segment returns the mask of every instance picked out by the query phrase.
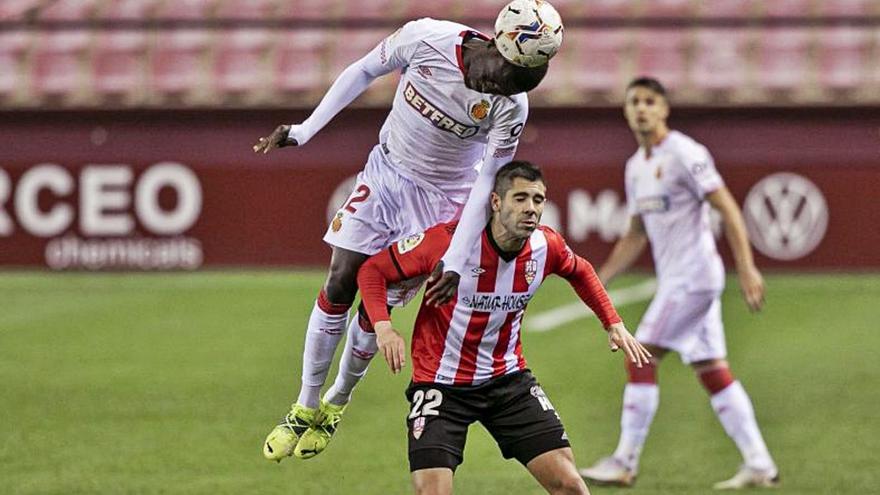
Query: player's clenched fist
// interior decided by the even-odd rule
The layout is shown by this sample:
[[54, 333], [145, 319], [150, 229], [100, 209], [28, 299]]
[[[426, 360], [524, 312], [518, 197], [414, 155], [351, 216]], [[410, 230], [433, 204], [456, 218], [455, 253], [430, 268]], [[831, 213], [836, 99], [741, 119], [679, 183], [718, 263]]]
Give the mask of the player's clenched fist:
[[300, 145], [298, 141], [290, 135], [291, 127], [290, 125], [279, 125], [268, 137], [261, 137], [253, 147], [253, 151], [256, 153], [268, 153], [271, 149], [289, 146], [295, 146]]
[[377, 339], [377, 345], [379, 350], [383, 355], [391, 370], [395, 374], [399, 373], [405, 364], [405, 351], [406, 345], [405, 341], [402, 337], [392, 326], [390, 321], [380, 321], [374, 326]]

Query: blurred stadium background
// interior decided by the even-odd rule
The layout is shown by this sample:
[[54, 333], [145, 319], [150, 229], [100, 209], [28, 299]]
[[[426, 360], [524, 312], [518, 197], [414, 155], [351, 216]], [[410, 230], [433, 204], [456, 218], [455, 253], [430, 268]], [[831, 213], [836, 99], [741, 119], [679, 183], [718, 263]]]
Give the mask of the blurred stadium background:
[[[0, 493], [208, 493], [383, 494], [408, 492], [403, 395], [407, 377], [390, 377], [381, 361], [373, 365], [331, 450], [311, 461], [269, 465], [260, 456], [260, 441], [297, 391], [303, 331], [329, 252], [320, 240], [328, 218], [342, 202], [376, 137], [396, 84], [393, 75], [378, 82], [305, 147], [256, 157], [249, 147], [277, 125], [303, 120], [339, 72], [408, 19], [429, 16], [461, 21], [488, 32], [504, 0], [0, 0]], [[879, 346], [880, 224], [876, 212], [880, 176], [880, 0], [555, 0], [566, 24], [565, 41], [543, 84], [530, 96], [533, 107], [519, 154], [546, 168], [552, 201], [544, 220], [563, 232], [582, 255], [601, 263], [624, 226], [623, 163], [636, 147], [619, 110], [624, 85], [634, 75], [658, 76], [672, 91], [672, 124], [707, 145], [745, 214], [760, 267], [767, 270], [768, 304], [762, 315], [748, 315], [732, 277], [724, 300], [731, 361], [752, 395], [762, 427], [782, 470], [783, 493], [875, 493], [878, 485], [876, 440], [879, 371], [870, 351]], [[576, 298], [564, 284], [551, 283], [532, 305], [526, 355], [566, 423], [581, 464], [612, 450], [617, 434], [623, 372], [594, 321], [565, 309]], [[637, 493], [700, 493], [735, 470], [738, 459], [690, 372], [670, 359], [661, 372], [662, 405], [646, 450]], [[456, 481], [457, 494], [541, 493], [522, 469], [502, 461], [488, 436], [475, 427]], [[644, 271], [614, 284], [624, 318], [633, 329], [645, 308], [650, 262], [642, 259]], [[409, 329], [413, 305], [398, 316], [400, 328]]]

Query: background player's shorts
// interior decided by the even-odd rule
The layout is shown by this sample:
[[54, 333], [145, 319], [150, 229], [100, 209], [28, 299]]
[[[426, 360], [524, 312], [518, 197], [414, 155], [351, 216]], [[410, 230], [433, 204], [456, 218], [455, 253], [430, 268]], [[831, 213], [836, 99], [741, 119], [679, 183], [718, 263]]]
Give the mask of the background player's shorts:
[[[454, 220], [460, 213], [463, 205], [452, 200], [438, 191], [429, 190], [408, 178], [403, 176], [386, 161], [385, 155], [380, 145], [373, 148], [363, 171], [359, 173], [353, 191], [331, 221], [323, 240], [331, 245], [367, 255], [375, 254], [401, 239], [424, 231], [435, 224]], [[424, 278], [407, 282], [389, 288], [389, 305], [403, 305], [415, 296]]]
[[661, 286], [642, 319], [635, 337], [644, 344], [651, 344], [678, 352], [683, 362], [687, 364], [710, 359], [722, 359], [726, 357], [726, 346], [721, 314], [720, 291], [689, 291], [684, 288], [665, 288]]
[[505, 459], [515, 458], [524, 465], [537, 456], [549, 451], [570, 446], [561, 421], [549, 400], [531, 373], [527, 370], [496, 378], [476, 386], [451, 386], [429, 383], [412, 383], [405, 393], [410, 405], [410, 413], [407, 419], [410, 470], [447, 467], [453, 470], [462, 462], [468, 427], [473, 422], [480, 421], [498, 444]]

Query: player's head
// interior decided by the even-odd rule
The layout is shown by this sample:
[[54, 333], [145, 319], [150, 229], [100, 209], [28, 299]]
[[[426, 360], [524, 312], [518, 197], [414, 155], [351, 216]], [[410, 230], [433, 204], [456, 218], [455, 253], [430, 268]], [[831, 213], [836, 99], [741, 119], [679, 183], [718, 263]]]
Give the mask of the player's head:
[[541, 170], [531, 162], [515, 160], [505, 165], [497, 172], [494, 187], [490, 201], [493, 213], [492, 222], [500, 224], [505, 231], [518, 238], [528, 238], [537, 227], [542, 215], [546, 198], [546, 188]]
[[547, 73], [548, 64], [535, 67], [524, 67], [515, 65], [504, 58], [498, 50], [493, 41], [488, 41], [482, 47], [470, 49], [475, 50], [474, 56], [468, 58], [465, 80], [466, 86], [480, 92], [507, 96], [530, 91], [538, 86]]
[[625, 96], [624, 113], [632, 131], [638, 134], [647, 135], [662, 133], [666, 130], [666, 121], [669, 115], [669, 107], [666, 90], [658, 80], [648, 77], [639, 77], [630, 82], [626, 89]]

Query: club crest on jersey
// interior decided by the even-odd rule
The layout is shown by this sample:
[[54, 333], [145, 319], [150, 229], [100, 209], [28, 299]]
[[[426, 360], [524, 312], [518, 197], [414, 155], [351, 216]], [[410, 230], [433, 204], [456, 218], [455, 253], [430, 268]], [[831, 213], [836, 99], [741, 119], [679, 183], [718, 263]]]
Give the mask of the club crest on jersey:
[[421, 233], [404, 238], [397, 243], [398, 251], [401, 254], [403, 254], [414, 249], [423, 241], [425, 237], [425, 233]]
[[426, 419], [423, 415], [415, 419], [413, 423], [412, 433], [415, 440], [418, 440], [421, 436], [423, 432], [425, 427]]
[[342, 222], [343, 212], [339, 211], [333, 219], [331, 223], [331, 230], [335, 233], [339, 231], [342, 227]]
[[462, 139], [464, 139], [474, 136], [478, 131], [478, 127], [464, 124], [453, 119], [445, 112], [433, 104], [420, 94], [410, 82], [408, 82], [403, 94], [406, 102], [432, 124], [436, 128], [452, 133]]
[[470, 116], [474, 121], [479, 122], [486, 118], [488, 114], [491, 107], [489, 102], [485, 100], [481, 100], [480, 102], [473, 105], [470, 110]]
[[531, 259], [526, 261], [524, 268], [524, 276], [526, 283], [530, 285], [534, 280], [536, 276], [537, 270], [537, 260]]

